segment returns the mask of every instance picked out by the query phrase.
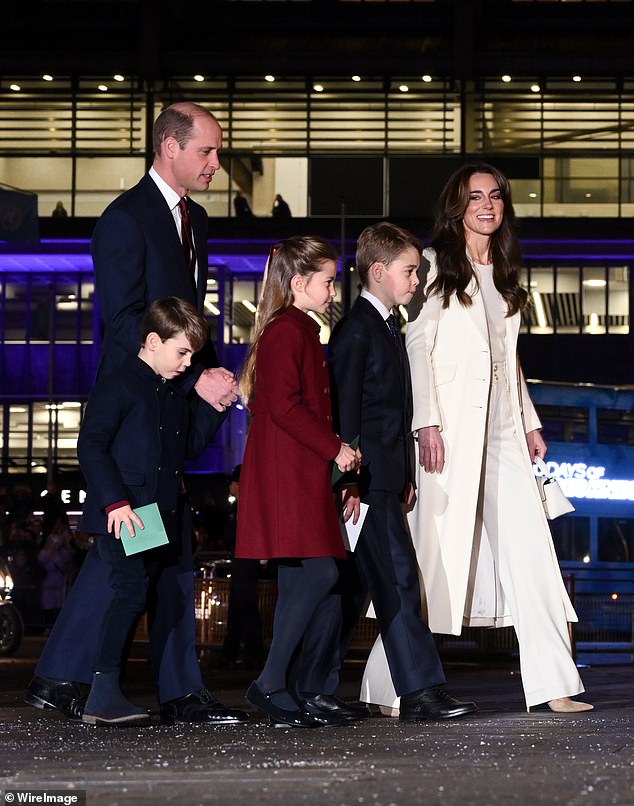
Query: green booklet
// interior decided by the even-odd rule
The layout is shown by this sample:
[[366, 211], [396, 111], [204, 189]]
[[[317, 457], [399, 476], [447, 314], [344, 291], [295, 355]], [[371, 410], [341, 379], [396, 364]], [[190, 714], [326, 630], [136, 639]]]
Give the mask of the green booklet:
[[[332, 472], [332, 485], [334, 486], [341, 478], [344, 474], [338, 467], [334, 462]], [[359, 446], [360, 436], [358, 435], [354, 438], [353, 438], [349, 444], [352, 449], [356, 450]]]
[[135, 537], [132, 537], [126, 525], [122, 522], [120, 530], [120, 536], [126, 556], [142, 552], [169, 543], [157, 503], [152, 503], [132, 510], [139, 518], [145, 527], [141, 529], [134, 524]]

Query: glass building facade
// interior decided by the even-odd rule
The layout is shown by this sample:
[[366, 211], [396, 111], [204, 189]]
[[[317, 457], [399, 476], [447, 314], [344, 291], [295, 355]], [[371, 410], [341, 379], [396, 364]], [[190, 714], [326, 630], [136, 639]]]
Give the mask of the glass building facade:
[[[634, 73], [627, 41], [631, 0], [473, 0], [467, 4], [428, 0], [231, 0], [198, 8], [201, 29], [217, 31], [213, 43], [192, 43], [191, 24], [177, 5], [149, 20], [136, 0], [46, 1], [30, 26], [32, 52], [22, 46], [28, 9], [16, 8], [9, 17], [0, 62], [0, 186], [36, 195], [41, 239], [38, 245], [0, 243], [0, 472], [12, 477], [77, 471], [75, 445], [84, 405], [97, 368], [101, 331], [88, 246], [93, 223], [110, 201], [136, 183], [152, 161], [151, 125], [164, 105], [183, 98], [202, 104], [216, 115], [223, 128], [221, 167], [207, 193], [194, 195], [210, 216], [210, 270], [205, 309], [222, 363], [236, 370], [247, 350], [269, 244], [285, 234], [311, 232], [328, 237], [340, 251], [339, 296], [328, 315], [321, 318], [322, 341], [358, 293], [353, 241], [361, 228], [385, 216], [429, 238], [433, 206], [448, 175], [466, 159], [492, 162], [510, 178], [524, 256], [522, 280], [531, 298], [522, 320], [519, 350], [530, 379], [588, 382], [614, 387], [634, 384], [634, 335], [631, 331], [634, 246], [629, 222], [634, 212]], [[557, 461], [603, 467], [617, 479], [634, 479], [631, 407], [601, 391], [591, 401], [551, 383], [532, 386]], [[560, 556], [573, 567], [596, 563], [632, 564], [634, 548], [628, 502], [580, 502], [576, 515], [553, 526]], [[226, 471], [239, 462], [247, 428], [246, 411], [235, 408], [216, 445], [192, 471]], [[285, 223], [271, 218], [276, 193], [287, 201], [294, 217]], [[238, 191], [247, 198], [254, 218], [240, 221], [233, 205]], [[51, 38], [51, 26], [65, 6], [73, 8], [59, 37]], [[94, 11], [98, 8], [104, 48], [94, 48]], [[60, 201], [68, 217], [51, 218]]]
[[607, 218], [632, 217], [634, 208], [634, 78], [502, 76], [460, 81], [440, 75], [280, 77], [273, 76], [232, 77], [175, 76], [161, 84], [160, 91], [138, 76], [45, 77], [3, 76], [0, 86], [0, 183], [38, 194], [40, 216], [49, 216], [59, 200], [71, 216], [95, 217], [117, 195], [134, 184], [145, 169], [151, 150], [151, 125], [163, 104], [184, 96], [208, 107], [224, 127], [222, 166], [208, 192], [197, 197], [212, 217], [232, 217], [234, 192], [242, 191], [256, 216], [270, 216], [275, 193], [283, 195], [296, 217], [339, 215], [343, 198], [346, 216], [429, 216], [440, 185], [451, 169], [466, 157], [494, 161], [512, 180], [516, 211], [522, 217], [553, 218], [578, 217]]

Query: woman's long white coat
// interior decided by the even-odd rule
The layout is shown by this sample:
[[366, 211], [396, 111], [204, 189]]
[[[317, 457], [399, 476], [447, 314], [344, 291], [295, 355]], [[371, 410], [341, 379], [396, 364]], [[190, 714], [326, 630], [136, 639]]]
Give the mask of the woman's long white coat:
[[[509, 626], [512, 622], [506, 608], [486, 536], [474, 547], [477, 502], [481, 478], [491, 374], [491, 352], [484, 301], [474, 283], [469, 289], [473, 302], [469, 307], [462, 306], [453, 295], [448, 308], [443, 309], [438, 295], [427, 296], [427, 290], [436, 275], [435, 253], [429, 248], [423, 254], [421, 273], [429, 269], [423, 286], [425, 293], [416, 296], [410, 305], [406, 342], [412, 374], [414, 411], [412, 431], [429, 426], [438, 426], [445, 446], [445, 464], [442, 473], [427, 473], [420, 467], [416, 448], [417, 500], [408, 520], [420, 568], [424, 615], [434, 633], [460, 634], [463, 624], [475, 626]], [[541, 426], [518, 364], [516, 351], [520, 320], [518, 313], [506, 319], [506, 363], [514, 427], [525, 454], [527, 475], [534, 476], [524, 434]], [[555, 573], [546, 574], [560, 590], [569, 622], [577, 619], [563, 584], [547, 521], [539, 503], [540, 520], [535, 524], [534, 540], [547, 541]], [[499, 508], [513, 507], [513, 500], [499, 500]], [[530, 488], [538, 501], [540, 496], [533, 480]], [[527, 569], [527, 573], [539, 573], [538, 569]], [[500, 303], [506, 312], [506, 304], [500, 296]]]

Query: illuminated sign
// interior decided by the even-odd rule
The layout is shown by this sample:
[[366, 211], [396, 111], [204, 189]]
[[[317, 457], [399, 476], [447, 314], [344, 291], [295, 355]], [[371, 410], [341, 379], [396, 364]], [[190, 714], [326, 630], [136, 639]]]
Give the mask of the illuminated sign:
[[[613, 479], [605, 478], [605, 467], [588, 465], [581, 462], [565, 462], [547, 461], [548, 474], [557, 479], [565, 495], [569, 498], [626, 501], [634, 501], [634, 479]], [[533, 465], [535, 476], [543, 475], [537, 467]]]
[[[63, 489], [61, 492], [61, 496], [63, 503], [68, 504], [72, 503], [72, 498], [74, 491], [67, 489]], [[83, 504], [85, 500], [86, 496], [86, 492], [82, 489], [80, 489], [77, 494], [78, 496], [78, 503]]]
[[[86, 491], [83, 489], [71, 489], [65, 488], [60, 491], [60, 497], [63, 504], [70, 505], [83, 504], [86, 497]], [[40, 497], [43, 498], [48, 494], [48, 490], [44, 490], [40, 493]]]

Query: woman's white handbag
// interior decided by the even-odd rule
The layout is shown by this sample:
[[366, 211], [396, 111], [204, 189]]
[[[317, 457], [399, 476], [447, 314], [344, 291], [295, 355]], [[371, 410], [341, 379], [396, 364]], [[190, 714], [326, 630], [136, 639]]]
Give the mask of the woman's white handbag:
[[575, 509], [563, 492], [557, 480], [549, 475], [547, 465], [540, 457], [536, 457], [534, 461], [537, 466], [544, 475], [535, 477], [546, 516], [548, 519], [552, 520], [563, 515], [574, 511]]

